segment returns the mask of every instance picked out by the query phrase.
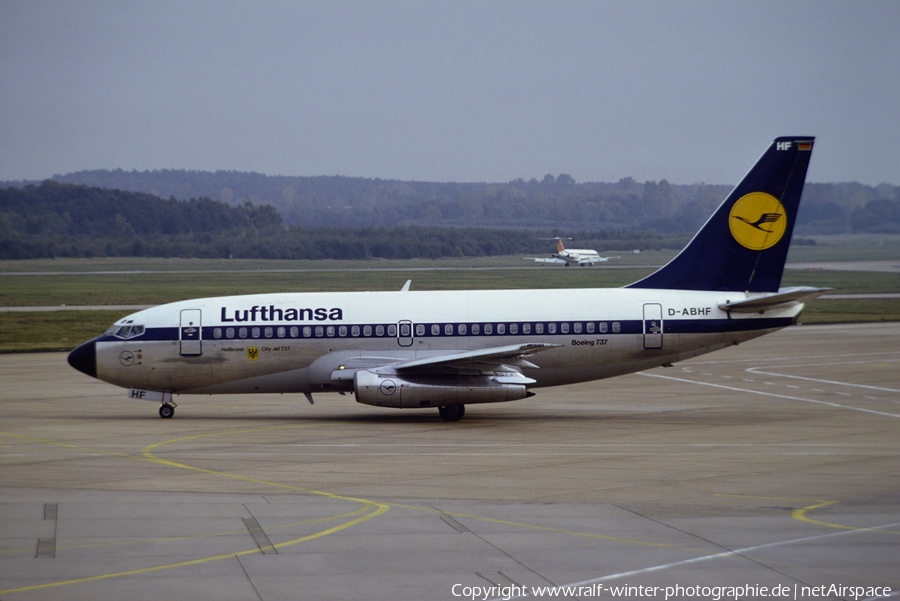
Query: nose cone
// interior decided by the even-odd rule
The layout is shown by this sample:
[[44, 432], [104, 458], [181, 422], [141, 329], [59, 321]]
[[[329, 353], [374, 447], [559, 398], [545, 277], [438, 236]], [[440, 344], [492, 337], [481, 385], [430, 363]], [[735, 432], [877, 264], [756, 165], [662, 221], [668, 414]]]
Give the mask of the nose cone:
[[68, 361], [70, 365], [79, 371], [95, 378], [97, 377], [96, 362], [95, 341], [92, 340], [82, 344], [73, 350], [68, 356]]

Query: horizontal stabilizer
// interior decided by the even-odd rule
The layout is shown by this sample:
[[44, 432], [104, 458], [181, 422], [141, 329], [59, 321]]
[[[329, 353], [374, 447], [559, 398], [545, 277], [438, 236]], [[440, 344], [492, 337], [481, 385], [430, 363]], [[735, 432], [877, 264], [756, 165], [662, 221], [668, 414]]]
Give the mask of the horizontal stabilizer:
[[792, 287], [780, 289], [777, 293], [753, 297], [742, 301], [720, 304], [719, 308], [725, 311], [739, 313], [756, 313], [798, 304], [815, 298], [833, 289], [832, 288]]

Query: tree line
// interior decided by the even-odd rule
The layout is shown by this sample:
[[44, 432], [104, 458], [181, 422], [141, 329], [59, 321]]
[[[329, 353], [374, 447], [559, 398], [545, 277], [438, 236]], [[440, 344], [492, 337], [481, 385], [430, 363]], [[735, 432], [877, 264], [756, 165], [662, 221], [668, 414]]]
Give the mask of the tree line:
[[[661, 215], [671, 210], [674, 187], [662, 182], [619, 182], [616, 195], [624, 194], [633, 207], [632, 227], [597, 227], [602, 224], [623, 222], [625, 215], [609, 222], [567, 221], [565, 228], [551, 219], [533, 222], [497, 219], [502, 226], [488, 227], [457, 224], [469, 219], [422, 219], [390, 225], [323, 225], [289, 224], [274, 206], [246, 201], [237, 205], [203, 197], [187, 200], [163, 199], [151, 194], [47, 181], [40, 184], [0, 189], [0, 259], [63, 257], [124, 256], [293, 259], [336, 259], [474, 257], [524, 253], [546, 256], [553, 245], [542, 238], [561, 236], [576, 238], [573, 245], [601, 250], [618, 249], [681, 248], [727, 192], [713, 196], [718, 187], [707, 187], [693, 204], [682, 204], [675, 214], [684, 218], [651, 220], [649, 214]], [[794, 235], [853, 232], [900, 233], [900, 196], [875, 198], [851, 209], [837, 204], [852, 189], [858, 203], [873, 192], [858, 184], [807, 184], [812, 198], [804, 199]], [[499, 200], [493, 204], [471, 199], [473, 212], [479, 207], [489, 215], [527, 213], [528, 199], [514, 200], [497, 191]], [[551, 188], [577, 185], [561, 176], [534, 184]], [[558, 199], [557, 210], [568, 215], [581, 210]], [[407, 213], [430, 210], [409, 202]], [[452, 215], [458, 200], [442, 206]], [[898, 192], [897, 187], [886, 187], [880, 193]], [[659, 227], [640, 229], [639, 224]]]
[[[490, 256], [528, 253], [547, 257], [553, 244], [540, 238], [562, 235], [559, 230], [402, 225], [398, 226], [318, 227], [286, 225], [274, 207], [249, 203], [233, 206], [206, 198], [185, 201], [160, 199], [153, 195], [47, 181], [38, 186], [0, 189], [0, 259], [118, 256], [290, 259], [393, 259]], [[585, 231], [565, 233], [591, 248], [643, 249], [680, 247], [688, 240], [689, 234], [627, 231], [623, 230]]]
[[[696, 231], [730, 190], [732, 186], [705, 184], [676, 185], [665, 180], [638, 182], [628, 176], [614, 183], [578, 182], [566, 174], [499, 183], [439, 183], [358, 178], [338, 176], [291, 177], [232, 171], [209, 172], [178, 170], [135, 171], [96, 170], [53, 176], [56, 182], [148, 193], [163, 198], [210, 198], [231, 206], [272, 205], [288, 226], [331, 227], [397, 226], [402, 225], [513, 228], [557, 228], [570, 231], [652, 230], [671, 233]], [[885, 184], [873, 186], [851, 183], [806, 183], [796, 231], [802, 235], [882, 231], [899, 231], [893, 211], [900, 199], [900, 186]]]

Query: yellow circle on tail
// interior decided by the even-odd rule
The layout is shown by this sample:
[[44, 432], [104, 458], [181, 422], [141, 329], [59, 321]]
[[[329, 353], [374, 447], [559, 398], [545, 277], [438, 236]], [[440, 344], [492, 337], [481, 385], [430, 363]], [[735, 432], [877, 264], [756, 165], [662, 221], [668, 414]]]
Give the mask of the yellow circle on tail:
[[783, 236], [787, 228], [787, 217], [784, 207], [776, 198], [769, 194], [762, 192], [752, 192], [740, 198], [733, 206], [729, 215], [729, 228], [735, 240], [744, 247], [753, 250], [765, 250], [777, 244]]

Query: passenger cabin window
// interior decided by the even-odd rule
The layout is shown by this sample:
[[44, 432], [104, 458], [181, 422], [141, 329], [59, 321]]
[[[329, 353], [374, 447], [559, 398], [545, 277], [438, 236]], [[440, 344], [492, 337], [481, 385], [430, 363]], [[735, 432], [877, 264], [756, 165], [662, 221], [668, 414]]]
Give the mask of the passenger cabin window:
[[222, 329], [220, 328], [214, 328], [213, 333], [214, 338], [219, 339], [222, 337]]
[[531, 324], [527, 323], [524, 323], [522, 327], [523, 334], [530, 334], [531, 332]]
[[290, 337], [293, 338], [297, 338], [299, 334], [299, 328], [295, 326], [290, 328]]
[[458, 327], [458, 334], [462, 336], [466, 335], [467, 331], [467, 327], [466, 324], [459, 324]]
[[613, 322], [612, 325], [612, 330], [615, 334], [616, 333], [620, 332], [621, 327], [619, 322]]
[[514, 335], [518, 333], [518, 324], [514, 323], [511, 323], [509, 327], [510, 334]]
[[595, 324], [592, 322], [588, 322], [586, 325], [586, 329], [588, 333], [594, 333], [595, 331]]
[[415, 329], [416, 335], [417, 336], [424, 336], [425, 332], [425, 326], [422, 324], [417, 324]]

